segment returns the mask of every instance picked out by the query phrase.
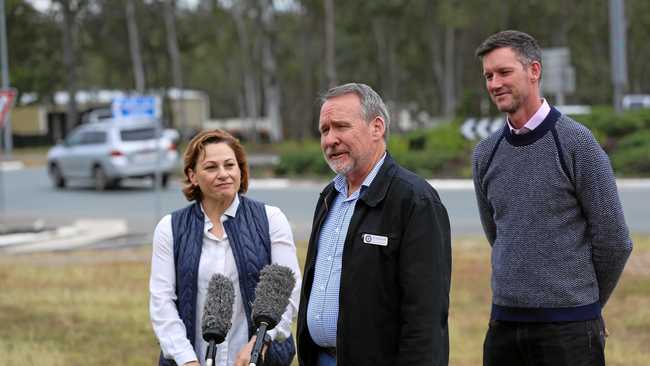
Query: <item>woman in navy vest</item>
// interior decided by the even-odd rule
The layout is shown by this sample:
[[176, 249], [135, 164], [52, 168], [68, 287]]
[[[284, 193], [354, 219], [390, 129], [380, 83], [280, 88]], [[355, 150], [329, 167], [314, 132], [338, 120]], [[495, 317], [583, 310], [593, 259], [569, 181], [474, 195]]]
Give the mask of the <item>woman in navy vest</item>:
[[191, 204], [162, 218], [154, 231], [150, 288], [150, 314], [153, 328], [161, 347], [160, 365], [204, 365], [207, 345], [201, 334], [201, 321], [209, 280], [216, 272], [231, 279], [235, 288], [235, 299], [233, 307], [232, 326], [224, 342], [217, 347], [216, 365], [247, 365], [255, 337], [255, 329], [250, 318], [255, 286], [259, 280], [259, 272], [266, 264], [275, 263], [291, 268], [297, 280], [289, 304], [279, 324], [268, 333], [265, 355], [265, 365], [289, 366], [295, 353], [294, 342], [290, 332], [291, 322], [298, 309], [300, 276], [292, 233], [285, 215], [276, 207], [265, 205], [242, 195], [247, 191], [249, 174], [245, 151], [237, 139], [222, 130], [200, 132], [189, 144], [184, 154], [184, 168], [183, 193]]

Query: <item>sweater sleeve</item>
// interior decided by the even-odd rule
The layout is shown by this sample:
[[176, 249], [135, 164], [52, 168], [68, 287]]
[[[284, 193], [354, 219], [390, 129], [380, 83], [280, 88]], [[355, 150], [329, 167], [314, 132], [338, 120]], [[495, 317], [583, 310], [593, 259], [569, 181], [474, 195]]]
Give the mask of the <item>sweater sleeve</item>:
[[604, 306], [612, 293], [621, 275], [626, 262], [632, 250], [632, 243], [625, 220], [617, 189], [616, 182], [608, 157], [596, 141], [590, 132], [586, 130], [578, 132], [575, 146], [573, 148], [573, 154], [576, 194], [587, 221], [592, 245], [592, 259], [598, 282], [600, 305]]
[[496, 238], [496, 225], [493, 218], [493, 210], [484, 191], [481, 183], [483, 178], [481, 175], [481, 161], [486, 159], [482, 159], [481, 150], [481, 143], [475, 148], [472, 160], [473, 181], [477, 202], [478, 209], [483, 229], [490, 245], [493, 245]]

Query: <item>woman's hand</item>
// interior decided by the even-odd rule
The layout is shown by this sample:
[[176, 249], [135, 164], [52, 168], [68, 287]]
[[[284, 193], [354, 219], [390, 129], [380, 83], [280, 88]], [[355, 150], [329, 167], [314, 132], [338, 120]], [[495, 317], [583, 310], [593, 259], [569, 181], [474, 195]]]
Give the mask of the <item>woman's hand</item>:
[[[248, 366], [250, 363], [250, 358], [252, 350], [256, 340], [256, 335], [253, 335], [249, 342], [242, 348], [238, 354], [234, 364], [236, 366]], [[262, 358], [264, 358], [267, 348], [265, 344], [262, 348]]]

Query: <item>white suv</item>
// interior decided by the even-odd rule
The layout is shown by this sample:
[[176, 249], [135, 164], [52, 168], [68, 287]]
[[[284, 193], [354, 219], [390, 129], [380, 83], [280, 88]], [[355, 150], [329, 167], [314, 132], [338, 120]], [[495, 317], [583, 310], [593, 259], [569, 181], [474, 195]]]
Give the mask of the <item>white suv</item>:
[[149, 120], [133, 120], [125, 121], [108, 119], [101, 122], [84, 124], [71, 131], [63, 143], [57, 145], [48, 151], [48, 172], [55, 187], [64, 188], [69, 179], [92, 179], [95, 189], [99, 191], [117, 186], [123, 178], [138, 178], [155, 177], [156, 171], [160, 172], [162, 186], [166, 187], [171, 173], [177, 168], [179, 159], [175, 141], [169, 131], [160, 129], [160, 137], [156, 140], [156, 123]]

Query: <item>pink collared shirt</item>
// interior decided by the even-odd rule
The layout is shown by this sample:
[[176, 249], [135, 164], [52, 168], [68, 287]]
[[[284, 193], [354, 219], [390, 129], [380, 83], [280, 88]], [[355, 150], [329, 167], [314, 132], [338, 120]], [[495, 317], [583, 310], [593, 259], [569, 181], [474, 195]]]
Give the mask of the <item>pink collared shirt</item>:
[[532, 131], [541, 124], [550, 112], [550, 106], [545, 99], [542, 99], [542, 104], [536, 112], [526, 123], [522, 128], [518, 129], [514, 128], [510, 122], [508, 118], [506, 118], [507, 123], [510, 130], [513, 134], [520, 134]]

